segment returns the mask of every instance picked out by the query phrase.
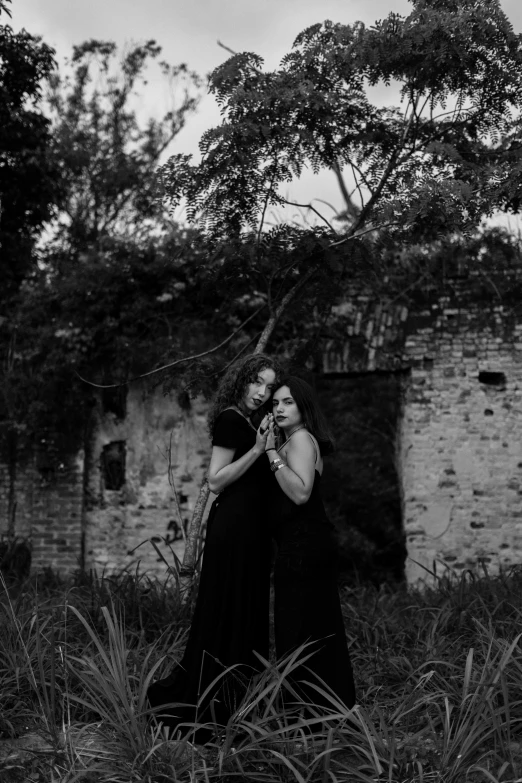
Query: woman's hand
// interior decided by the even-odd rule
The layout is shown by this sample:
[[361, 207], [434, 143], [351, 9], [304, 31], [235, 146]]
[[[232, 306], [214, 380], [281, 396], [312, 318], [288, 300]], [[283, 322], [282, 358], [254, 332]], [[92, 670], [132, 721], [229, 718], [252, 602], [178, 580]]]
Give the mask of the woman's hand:
[[264, 452], [266, 448], [266, 444], [269, 431], [269, 418], [271, 414], [267, 414], [261, 422], [259, 427], [257, 431], [256, 438], [255, 449], [260, 453]]
[[274, 422], [273, 415], [269, 413], [269, 422], [266, 443], [265, 450], [272, 449], [277, 449], [277, 436], [276, 429], [278, 430]]

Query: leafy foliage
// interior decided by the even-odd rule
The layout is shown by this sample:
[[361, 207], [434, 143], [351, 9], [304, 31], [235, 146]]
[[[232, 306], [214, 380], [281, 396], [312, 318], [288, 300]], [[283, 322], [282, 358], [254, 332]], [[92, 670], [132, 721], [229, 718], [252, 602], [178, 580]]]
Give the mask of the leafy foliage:
[[522, 749], [519, 738], [522, 715], [520, 636], [518, 632], [521, 579], [520, 569], [497, 576], [433, 572], [430, 587], [392, 592], [361, 588], [344, 591], [341, 599], [357, 686], [357, 706], [351, 713], [317, 683], [325, 707], [312, 707], [315, 718], [284, 709], [283, 698], [291, 687], [287, 678], [307, 652], [305, 647], [282, 661], [266, 661], [266, 670], [252, 682], [242, 704], [226, 726], [208, 726], [214, 736], [205, 747], [191, 744], [192, 733], [185, 740], [169, 742], [159, 728], [147, 724], [144, 693], [152, 676], [162, 676], [182, 654], [188, 617], [175, 589], [133, 575], [97, 580], [83, 576], [65, 585], [48, 573], [2, 593], [0, 605], [3, 632], [0, 638], [0, 684], [3, 696], [0, 731], [6, 739], [29, 733], [40, 738], [42, 752], [0, 758], [0, 772], [8, 783], [26, 778], [29, 773], [66, 780], [127, 781], [193, 780], [220, 781], [228, 779], [317, 783], [327, 780], [370, 782], [379, 778], [392, 781], [491, 781], [498, 783], [519, 779], [522, 769]]
[[[193, 167], [186, 156], [172, 157], [162, 171], [164, 190], [173, 203], [186, 196], [191, 220], [200, 217], [212, 235], [236, 235], [243, 230], [257, 228], [268, 205], [279, 206], [285, 203], [279, 187], [310, 167], [313, 171], [343, 169], [351, 181], [346, 217], [345, 238], [358, 236], [368, 228], [386, 230], [397, 240], [409, 241], [457, 230], [466, 231], [499, 208], [516, 209], [521, 187], [520, 126], [519, 106], [522, 95], [521, 37], [515, 35], [497, 0], [480, 3], [433, 0], [414, 0], [412, 13], [405, 18], [394, 12], [371, 27], [324, 22], [302, 31], [278, 70], [264, 73], [260, 57], [249, 53], [236, 54], [212, 73], [211, 89], [222, 109], [223, 123], [202, 136], [202, 164]], [[371, 87], [383, 83], [400, 89], [401, 105], [380, 107], [371, 103]]]
[[[0, 24], [0, 267], [2, 278], [2, 297], [4, 301], [16, 292], [25, 276], [34, 266], [33, 246], [36, 235], [42, 226], [51, 216], [60, 196], [59, 174], [50, 154], [51, 137], [49, 121], [40, 110], [42, 81], [51, 74], [55, 65], [54, 50], [24, 30], [16, 34], [9, 25]], [[0, 10], [9, 13], [7, 5], [2, 2]]]
[[[61, 171], [65, 189], [65, 198], [59, 223], [56, 227], [59, 245], [74, 253], [85, 252], [105, 236], [147, 234], [162, 216], [156, 197], [154, 171], [163, 154], [198, 105], [200, 78], [184, 64], [173, 66], [164, 61], [157, 62], [162, 50], [153, 40], [133, 45], [118, 58], [118, 49], [113, 42], [91, 40], [74, 48], [71, 60], [72, 72], [54, 73], [49, 80], [47, 104], [53, 128], [54, 154]], [[141, 116], [138, 98], [147, 82], [148, 72], [156, 61], [167, 89], [171, 107], [159, 118]]]
[[[28, 33], [14, 38], [7, 27], [13, 58], [5, 72], [22, 94], [39, 96], [47, 78], [47, 107], [51, 120], [35, 114], [46, 137], [46, 159], [59, 175], [61, 191], [60, 210], [40, 242], [37, 264], [19, 269], [18, 289], [10, 301], [9, 318], [0, 319], [0, 341], [5, 359], [1, 367], [0, 432], [13, 445], [12, 454], [43, 436], [58, 459], [80, 448], [93, 391], [78, 379], [79, 374], [94, 380], [124, 380], [144, 369], [143, 356], [153, 363], [179, 348], [179, 324], [193, 317], [193, 325], [198, 324], [196, 280], [200, 277], [199, 249], [191, 249], [196, 234], [183, 232], [166, 219], [155, 198], [154, 169], [161, 155], [197, 106], [199, 78], [184, 65], [174, 67], [161, 60], [158, 65], [170, 91], [173, 107], [158, 119], [142, 119], [135, 93], [145, 84], [148, 69], [159, 57], [162, 49], [152, 41], [131, 46], [118, 65], [116, 44], [92, 40], [73, 49], [73, 75], [51, 72], [51, 51], [42, 44], [39, 50]], [[21, 115], [14, 99], [2, 105], [12, 125]], [[35, 229], [52, 216], [48, 209], [33, 220]], [[24, 86], [22, 64], [27, 62], [26, 70], [33, 81]], [[40, 58], [31, 67], [29, 44]], [[35, 193], [45, 194], [40, 181], [34, 180]], [[199, 340], [187, 338], [187, 348]]]
[[15, 428], [28, 446], [44, 433], [62, 455], [75, 452], [80, 446], [92, 396], [92, 388], [80, 380], [80, 376], [97, 383], [111, 383], [123, 381], [188, 350], [202, 350], [207, 326], [214, 326], [218, 334], [228, 325], [216, 326], [212, 320], [211, 299], [203, 306], [199, 292], [202, 259], [189, 234], [174, 229], [161, 240], [145, 242], [106, 239], [101, 249], [85, 253], [75, 266], [64, 265], [61, 276], [50, 275], [44, 270], [24, 284], [12, 319], [4, 325], [4, 334], [13, 346], [9, 364], [4, 370], [0, 406], [4, 427]]

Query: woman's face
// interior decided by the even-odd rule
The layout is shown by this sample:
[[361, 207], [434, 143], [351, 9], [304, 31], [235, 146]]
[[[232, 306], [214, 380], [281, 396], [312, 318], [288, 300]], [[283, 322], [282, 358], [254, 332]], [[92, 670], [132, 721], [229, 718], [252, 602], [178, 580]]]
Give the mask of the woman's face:
[[276, 375], [274, 370], [270, 368], [265, 368], [259, 372], [256, 380], [248, 385], [243, 401], [243, 407], [247, 413], [251, 413], [261, 407], [270, 397], [274, 387]]
[[298, 426], [304, 422], [300, 411], [294, 399], [288, 386], [282, 386], [274, 393], [273, 402], [273, 413], [277, 426], [284, 430], [290, 430]]

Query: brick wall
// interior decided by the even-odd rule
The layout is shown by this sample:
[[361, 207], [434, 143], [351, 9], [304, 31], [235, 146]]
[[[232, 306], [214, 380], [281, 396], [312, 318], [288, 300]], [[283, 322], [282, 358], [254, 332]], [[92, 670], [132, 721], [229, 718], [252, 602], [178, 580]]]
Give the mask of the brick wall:
[[[104, 411], [101, 397], [93, 413], [92, 436], [86, 448], [68, 465], [63, 464], [50, 473], [45, 458], [45, 446], [26, 464], [17, 465], [15, 535], [28, 538], [32, 546], [32, 566], [36, 569], [48, 566], [65, 575], [82, 565], [102, 573], [116, 573], [126, 568], [164, 577], [167, 566], [149, 540], [153, 538], [161, 554], [169, 563], [173, 562], [173, 551], [181, 558], [183, 551], [182, 532], [168, 476], [168, 448], [172, 447], [171, 459], [172, 475], [180, 499], [183, 519], [189, 521], [201, 479], [206, 472], [211, 448], [206, 429], [206, 404], [200, 400], [192, 401], [189, 408], [182, 408], [174, 398], [164, 396], [160, 391], [150, 394], [134, 383], [128, 394], [126, 415], [121, 421], [113, 413]], [[114, 443], [121, 444], [125, 454], [124, 481], [119, 489], [107, 489], [103, 460], [104, 449]], [[0, 463], [0, 536], [7, 535], [9, 478], [7, 465]]]
[[345, 322], [345, 335], [326, 342], [318, 364], [326, 375], [360, 372], [404, 372], [402, 413], [397, 433], [397, 471], [401, 489], [404, 527], [407, 538], [408, 556], [406, 567], [408, 581], [431, 580], [430, 572], [441, 573], [448, 568], [458, 573], [468, 569], [479, 573], [484, 566], [492, 572], [522, 561], [522, 315], [519, 311], [517, 290], [519, 274], [500, 272], [497, 280], [484, 281], [479, 269], [474, 275], [453, 281], [410, 302], [376, 301], [359, 293], [337, 310]]
[[[81, 456], [69, 465], [63, 465], [51, 475], [42, 473], [38, 468], [38, 460], [34, 457], [17, 465], [15, 488], [15, 536], [30, 539], [32, 547], [32, 567], [38, 569], [48, 566], [61, 573], [67, 573], [78, 568], [81, 564], [82, 464]], [[0, 463], [0, 536], [5, 537], [8, 531], [8, 499], [10, 479], [7, 466]]]
[[[517, 286], [503, 273], [502, 283], [491, 281], [486, 292], [478, 275], [403, 302], [394, 297], [377, 301], [360, 291], [336, 309], [336, 334], [319, 351], [316, 368], [326, 375], [360, 372], [403, 372], [403, 406], [397, 434], [397, 463], [408, 548], [407, 575], [411, 582], [427, 576], [435, 561], [440, 568], [480, 570], [483, 563], [491, 570], [522, 561], [522, 316], [518, 310], [518, 296], [505, 294]], [[163, 577], [166, 565], [148, 540], [154, 538], [163, 556], [171, 563], [172, 551], [182, 555], [181, 533], [169, 483], [167, 451], [172, 434], [172, 465], [174, 481], [182, 500], [182, 516], [188, 520], [211, 452], [206, 429], [206, 406], [199, 400], [184, 408], [175, 399], [146, 391], [135, 383], [128, 392], [126, 415], [122, 418], [103, 408], [102, 398], [93, 413], [92, 437], [76, 460], [49, 478], [39, 468], [38, 458], [18, 467], [16, 483], [16, 533], [33, 539], [33, 566], [49, 565], [64, 572], [76, 568], [83, 558], [84, 566], [112, 572], [130, 567]], [[104, 456], [113, 448], [125, 454], [124, 480], [118, 489], [108, 489]], [[6, 466], [0, 464], [0, 535], [7, 531], [7, 501], [9, 480]]]
[[514, 322], [512, 308], [502, 304], [491, 307], [467, 304], [465, 308], [442, 302], [424, 311], [424, 327], [408, 335], [405, 345], [405, 358], [411, 366], [411, 376], [405, 388], [404, 408], [400, 431], [402, 478], [404, 497], [404, 521], [409, 553], [407, 572], [410, 581], [425, 577], [436, 561], [439, 574], [446, 565], [459, 572], [465, 569], [480, 570], [482, 562], [491, 571], [522, 561], [522, 325]]
[[[181, 530], [169, 480], [168, 449], [171, 444], [172, 477], [180, 500], [183, 519], [189, 522], [200, 483], [207, 470], [211, 447], [206, 428], [206, 404], [201, 400], [193, 400], [188, 408], [182, 408], [173, 395], [166, 397], [159, 390], [153, 394], [148, 393], [137, 384], [133, 384], [128, 392], [126, 417], [120, 420], [113, 413], [104, 413], [100, 404], [95, 414], [96, 420], [89, 450], [84, 517], [86, 567], [111, 573], [127, 568], [160, 576], [165, 576], [166, 564], [148, 539], [155, 539], [156, 546], [169, 564], [173, 562], [172, 550], [181, 558], [183, 550]], [[119, 490], [107, 489], [103, 467], [103, 452], [112, 443], [123, 443], [125, 451], [125, 481]]]

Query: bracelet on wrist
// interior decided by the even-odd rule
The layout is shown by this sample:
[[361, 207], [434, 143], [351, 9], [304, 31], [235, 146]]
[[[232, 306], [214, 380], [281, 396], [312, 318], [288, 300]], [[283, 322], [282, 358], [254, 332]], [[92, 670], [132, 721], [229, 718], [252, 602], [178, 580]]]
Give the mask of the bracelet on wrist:
[[285, 463], [279, 458], [277, 458], [270, 463], [270, 467], [271, 471], [275, 473], [278, 470], [284, 468], [282, 467], [286, 467], [286, 463]]
[[272, 451], [276, 451], [277, 453], [277, 449], [274, 448], [276, 447], [268, 447], [270, 448], [266, 448], [265, 451], [266, 452]]

